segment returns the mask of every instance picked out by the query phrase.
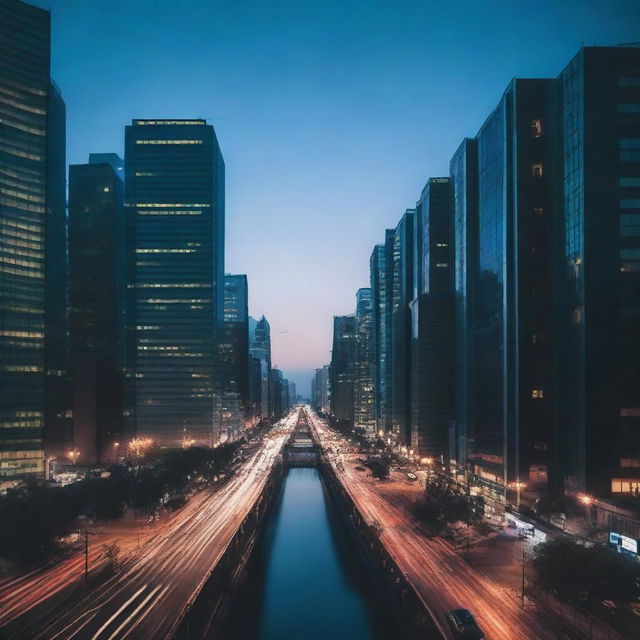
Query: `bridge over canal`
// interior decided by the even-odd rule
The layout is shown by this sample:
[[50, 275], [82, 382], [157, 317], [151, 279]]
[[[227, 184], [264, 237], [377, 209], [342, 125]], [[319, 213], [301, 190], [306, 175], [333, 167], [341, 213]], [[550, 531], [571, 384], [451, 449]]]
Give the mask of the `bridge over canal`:
[[315, 467], [319, 466], [320, 458], [320, 450], [313, 438], [305, 411], [300, 411], [295, 429], [285, 446], [283, 450], [283, 458], [284, 466], [288, 468], [295, 467]]

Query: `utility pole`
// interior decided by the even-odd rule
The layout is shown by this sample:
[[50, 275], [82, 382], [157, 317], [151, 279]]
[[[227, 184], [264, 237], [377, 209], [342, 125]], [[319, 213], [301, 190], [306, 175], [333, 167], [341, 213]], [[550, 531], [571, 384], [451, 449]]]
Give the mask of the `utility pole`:
[[85, 574], [84, 572], [85, 578], [85, 583], [88, 583], [88, 555], [89, 551], [88, 538], [88, 529], [85, 529]]

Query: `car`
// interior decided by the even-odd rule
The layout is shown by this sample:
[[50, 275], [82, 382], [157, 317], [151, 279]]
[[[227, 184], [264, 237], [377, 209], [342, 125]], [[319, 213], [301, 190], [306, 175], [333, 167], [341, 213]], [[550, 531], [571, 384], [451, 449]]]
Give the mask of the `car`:
[[447, 613], [446, 618], [452, 630], [457, 637], [466, 640], [482, 640], [485, 636], [470, 611], [466, 609], [453, 609]]

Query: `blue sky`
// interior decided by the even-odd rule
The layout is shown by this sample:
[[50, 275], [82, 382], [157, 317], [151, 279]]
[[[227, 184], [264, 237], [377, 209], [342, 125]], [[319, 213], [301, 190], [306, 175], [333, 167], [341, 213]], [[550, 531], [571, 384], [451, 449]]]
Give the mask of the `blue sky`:
[[134, 117], [205, 117], [215, 126], [227, 167], [227, 272], [248, 273], [252, 316], [267, 315], [273, 331], [273, 360], [308, 394], [310, 373], [330, 358], [332, 315], [353, 312], [356, 288], [368, 285], [369, 258], [373, 245], [383, 240], [385, 227], [394, 227], [405, 208], [413, 206], [428, 177], [448, 174], [448, 161], [463, 137], [474, 135], [512, 77], [554, 77], [582, 45], [615, 44], [640, 40], [640, 4], [637, 0], [479, 1], [378, 1], [109, 0], [39, 0], [35, 3], [53, 11], [53, 74], [68, 105], [68, 163], [85, 162], [90, 152], [123, 152], [124, 127]]

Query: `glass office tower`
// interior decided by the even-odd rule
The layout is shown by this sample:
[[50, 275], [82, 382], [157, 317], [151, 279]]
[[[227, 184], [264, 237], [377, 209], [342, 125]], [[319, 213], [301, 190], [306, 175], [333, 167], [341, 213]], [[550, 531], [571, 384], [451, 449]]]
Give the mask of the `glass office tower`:
[[567, 285], [559, 291], [560, 315], [559, 365], [560, 373], [559, 431], [566, 489], [616, 497], [637, 496], [640, 491], [640, 260], [640, 49], [636, 47], [588, 47], [580, 50], [559, 76], [558, 87], [562, 112], [561, 133], [562, 162], [560, 195], [563, 215], [559, 222], [560, 269]]
[[472, 279], [475, 272], [473, 268], [477, 260], [477, 224], [478, 220], [477, 201], [478, 178], [477, 173], [477, 144], [475, 139], [466, 138], [461, 144], [450, 162], [450, 174], [452, 181], [454, 197], [453, 230], [452, 235], [453, 249], [454, 325], [455, 394], [454, 403], [454, 441], [451, 455], [455, 473], [466, 473], [467, 439], [473, 440], [473, 433], [470, 429], [470, 423], [473, 415], [471, 366], [474, 361], [472, 342], [469, 338], [469, 329], [476, 286]]
[[372, 331], [373, 327], [372, 300], [372, 293], [370, 288], [360, 288], [356, 294], [356, 330], [357, 336], [356, 359], [356, 375], [354, 395], [354, 426], [364, 429], [369, 436], [375, 436], [376, 426], [374, 414], [374, 392], [373, 373], [374, 369], [373, 356], [373, 346]]
[[410, 376], [411, 394], [411, 446], [417, 455], [433, 457], [440, 465], [448, 469], [450, 456], [449, 447], [449, 434], [453, 419], [454, 385], [453, 328], [453, 259], [452, 236], [453, 196], [452, 183], [449, 178], [430, 178], [417, 204], [414, 222], [414, 264], [418, 266], [414, 271], [414, 297], [410, 304], [411, 322]]
[[248, 288], [246, 275], [225, 274], [224, 321], [218, 333], [218, 378], [222, 431], [226, 433], [228, 439], [235, 439], [240, 433], [249, 417], [249, 355]]
[[375, 367], [374, 372], [374, 398], [376, 429], [385, 433], [391, 433], [392, 428], [391, 365], [391, 343], [393, 268], [393, 248], [394, 230], [386, 229], [385, 244], [375, 246], [370, 258], [370, 281], [372, 296], [372, 313], [373, 317], [372, 334]]
[[50, 78], [50, 18], [48, 12], [16, 0], [3, 0], [0, 4], [0, 134], [0, 284], [0, 488], [30, 476], [43, 474], [44, 468], [43, 433], [46, 415], [65, 419], [65, 408], [48, 402], [56, 380], [63, 380], [66, 348], [65, 317], [65, 279], [66, 273], [64, 190], [65, 106]]
[[126, 238], [123, 199], [124, 184], [111, 163], [100, 162], [106, 154], [92, 154], [90, 164], [71, 165], [69, 169], [69, 304], [70, 354], [73, 384], [73, 409], [74, 445], [79, 451], [79, 461], [93, 462], [115, 459], [122, 432], [123, 412], [124, 323], [125, 259]]
[[216, 444], [219, 438], [215, 396], [216, 364], [216, 332], [222, 321], [224, 288], [224, 165], [213, 127], [201, 119], [177, 120], [136, 120], [126, 128], [125, 151], [125, 194], [128, 234], [135, 239], [127, 255], [128, 283], [127, 298], [129, 402], [137, 435], [153, 437], [160, 445], [177, 445], [184, 436], [206, 446]]
[[356, 330], [356, 319], [354, 315], [334, 316], [332, 356], [330, 368], [330, 395], [331, 413], [337, 421], [352, 428], [354, 417], [354, 393], [356, 370], [357, 337]]
[[414, 273], [413, 256], [414, 209], [407, 209], [395, 230], [393, 245], [392, 322], [391, 363], [392, 436], [397, 444], [404, 445], [410, 444], [410, 416], [411, 412], [410, 385], [411, 356], [410, 351], [411, 318], [409, 305], [413, 296], [413, 277]]

